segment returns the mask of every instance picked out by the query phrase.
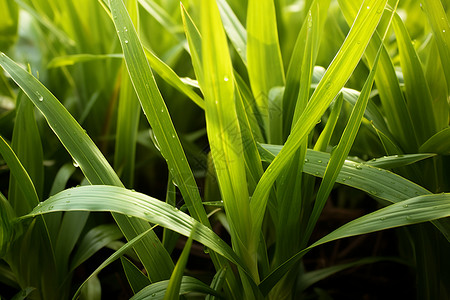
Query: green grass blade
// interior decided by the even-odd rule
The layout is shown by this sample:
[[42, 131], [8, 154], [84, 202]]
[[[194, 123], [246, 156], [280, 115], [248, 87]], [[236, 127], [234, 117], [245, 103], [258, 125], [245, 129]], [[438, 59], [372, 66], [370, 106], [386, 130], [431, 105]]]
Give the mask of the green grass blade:
[[[85, 281], [80, 285], [78, 289], [75, 293], [72, 299], [74, 300], [77, 299], [82, 290], [91, 278], [96, 277], [100, 271], [119, 258], [123, 255], [140, 241], [150, 232], [152, 232], [154, 227], [150, 228], [136, 236], [136, 237], [132, 239], [125, 244], [118, 250], [116, 251], [104, 261], [103, 261], [101, 265], [97, 267]], [[57, 198], [59, 194], [55, 196]], [[88, 210], [90, 210], [89, 207]]]
[[300, 118], [293, 128], [292, 132], [281, 151], [268, 168], [261, 179], [252, 197], [251, 205], [253, 228], [253, 236], [258, 236], [264, 215], [267, 202], [267, 197], [272, 185], [290, 159], [302, 142], [306, 140], [308, 134], [328, 107], [331, 102], [346, 82], [352, 73], [364, 51], [381, 17], [381, 13], [386, 3], [384, 0], [369, 0], [364, 2], [356, 19], [347, 37], [338, 53], [321, 80]]
[[[269, 134], [269, 130], [283, 125], [277, 123], [271, 124], [271, 119], [282, 110], [280, 108], [270, 111], [269, 94], [272, 88], [284, 86], [285, 82], [283, 66], [279, 44], [275, 9], [274, 1], [268, 0], [249, 0], [248, 4], [247, 21], [247, 54], [248, 70], [251, 87], [255, 100], [261, 113], [266, 134]], [[276, 143], [282, 137], [274, 137]], [[267, 137], [271, 140], [273, 137]]]
[[17, 31], [18, 27], [19, 11], [18, 5], [13, 1], [2, 1], [0, 4], [0, 51], [6, 51], [9, 47], [13, 45], [16, 40], [18, 36], [18, 32]]
[[134, 90], [126, 69], [124, 64], [121, 70], [121, 80], [120, 91], [117, 120], [115, 147], [114, 166], [121, 179], [125, 186], [130, 188], [133, 187], [135, 166], [135, 159], [137, 134], [141, 110], [139, 101]]
[[[180, 295], [186, 294], [190, 292], [196, 292], [204, 294], [211, 294], [221, 299], [223, 298], [221, 295], [201, 281], [195, 278], [188, 276], [183, 276], [181, 283], [180, 290]], [[161, 281], [148, 286], [132, 297], [130, 300], [143, 300], [150, 299], [159, 300], [163, 300], [165, 292], [170, 281], [166, 280], [167, 281]]]
[[442, 1], [424, 0], [421, 6], [426, 14], [434, 34], [437, 45], [447, 84], [448, 93], [450, 94], [450, 71], [448, 67], [450, 64], [450, 27], [449, 23], [448, 18], [443, 7]]
[[[380, 97], [381, 102], [384, 109], [384, 114], [392, 134], [395, 138], [395, 144], [399, 144], [403, 150], [399, 153], [405, 152], [410, 153], [416, 152], [418, 145], [417, 138], [413, 130], [413, 123], [396, 74], [394, 67], [387, 50], [384, 47], [380, 55], [380, 60], [378, 70], [375, 76], [375, 81]], [[349, 25], [351, 24], [357, 15], [358, 9], [358, 5], [356, 1], [345, 1], [339, 0], [339, 5]], [[370, 68], [372, 67], [379, 48], [381, 44], [381, 38], [378, 34], [374, 34], [371, 41], [368, 45], [365, 54]], [[382, 128], [380, 128], [386, 136], [390, 135]]]
[[233, 71], [226, 38], [221, 21], [218, 8], [213, 0], [205, 2], [201, 12], [202, 44], [202, 63], [204, 78], [204, 85], [200, 83], [205, 96], [206, 106], [206, 116], [207, 132], [213, 160], [228, 221], [230, 225], [233, 247], [238, 254], [246, 263], [255, 279], [257, 278], [256, 255], [257, 245], [252, 244], [251, 231], [248, 225], [248, 221], [251, 217], [249, 209], [249, 198], [244, 159], [242, 155], [243, 151], [242, 138], [236, 109]]
[[[57, 99], [38, 80], [21, 68], [6, 56], [2, 53], [0, 56], [0, 65], [10, 74], [13, 79], [42, 113], [50, 126], [74, 160], [83, 172], [91, 184], [106, 184], [119, 186], [123, 186], [120, 180], [100, 151], [83, 129]], [[171, 271], [173, 264], [168, 254], [159, 243], [155, 249], [154, 240], [150, 240], [147, 236], [142, 244], [137, 245], [136, 249], [148, 272], [156, 278], [170, 277]], [[113, 215], [117, 220], [119, 226], [129, 240], [150, 227], [147, 223], [139, 220], [133, 220], [120, 215]], [[28, 182], [25, 178], [22, 182]], [[26, 188], [28, 184], [22, 185]], [[33, 199], [30, 193], [30, 199]]]
[[217, 236], [213, 231], [186, 214], [163, 202], [143, 194], [119, 187], [99, 185], [100, 186], [84, 186], [66, 190], [51, 197], [33, 210], [27, 217], [32, 217], [40, 214], [57, 211], [107, 211], [116, 212], [127, 216], [131, 216], [145, 220], [151, 223], [166, 227], [188, 237], [195, 226], [196, 230], [193, 238], [237, 265], [241, 267], [245, 268], [241, 261], [226, 243]]
[[205, 224], [209, 224], [206, 214], [202, 205], [200, 196], [191, 170], [172, 122], [166, 106], [159, 91], [147, 60], [141, 43], [130, 19], [121, 0], [112, 0], [110, 3], [115, 27], [116, 27], [124, 54], [125, 60], [131, 80], [142, 107], [145, 113], [159, 144], [161, 153], [166, 160], [170, 171], [184, 198], [193, 217]]
[[[42, 197], [43, 189], [43, 179], [44, 175], [43, 162], [43, 152], [39, 132], [35, 118], [34, 111], [34, 106], [23, 93], [19, 93], [17, 101], [18, 106], [11, 145], [30, 177], [37, 192], [38, 196]], [[11, 173], [8, 196], [9, 200], [15, 209], [16, 214], [19, 216], [29, 212], [31, 208], [21, 192], [19, 186], [21, 182], [16, 180]]]
[[435, 195], [428, 195], [420, 196], [402, 201], [376, 211], [354, 220], [340, 227], [316, 242], [307, 248], [299, 252], [275, 270], [267, 277], [263, 280], [259, 286], [263, 294], [267, 294], [278, 280], [287, 272], [292, 265], [311, 249], [315, 247], [331, 241], [357, 235], [403, 226], [444, 218], [450, 216], [450, 194], [443, 194]]
[[[183, 276], [184, 271], [189, 257], [189, 255], [193, 240], [191, 234], [186, 243], [180, 256], [173, 272], [170, 279], [164, 296], [164, 300], [175, 300], [179, 299], [180, 288]], [[195, 227], [194, 230], [195, 232]]]
[[332, 108], [326, 124], [314, 146], [314, 150], [325, 152], [329, 144], [340, 114], [343, 101], [343, 94], [339, 94]]
[[0, 257], [4, 258], [4, 256], [8, 251], [11, 244], [13, 240], [13, 221], [15, 218], [15, 214], [13, 209], [8, 200], [0, 192]]
[[437, 128], [434, 116], [431, 96], [427, 82], [420, 62], [405, 26], [403, 22], [398, 14], [394, 14], [393, 22], [399, 51], [399, 55], [405, 83], [405, 89], [408, 107], [412, 118], [414, 121], [413, 125], [420, 145], [437, 132]]
[[379, 55], [378, 55], [375, 60], [374, 66], [369, 75], [364, 85], [360, 95], [353, 109], [348, 122], [337, 146], [331, 154], [329, 163], [326, 168], [325, 173], [317, 194], [313, 209], [309, 218], [308, 225], [304, 234], [304, 244], [306, 244], [314, 228], [326, 202], [344, 162], [349, 153], [358, 132], [370, 95], [377, 67]]
[[246, 59], [247, 51], [247, 33], [245, 29], [237, 17], [228, 3], [224, 0], [218, 0], [217, 3], [221, 16], [225, 31], [236, 51], [238, 53], [245, 65], [247, 64], [247, 57]]
[[376, 167], [386, 169], [391, 169], [400, 167], [412, 164], [425, 159], [435, 156], [435, 154], [429, 153], [422, 154], [414, 154], [402, 155], [386, 156], [379, 158], [375, 158], [369, 161], [365, 162], [365, 164]]
[[138, 293], [141, 290], [147, 286], [151, 284], [151, 283], [147, 277], [141, 272], [141, 270], [125, 257], [120, 257], [124, 271], [129, 283], [132, 290], [134, 294]]
[[424, 143], [422, 145], [419, 149], [419, 152], [424, 153], [435, 153], [443, 155], [449, 155], [450, 153], [450, 128], [447, 128], [440, 131], [431, 137]]
[[118, 240], [124, 236], [118, 229], [116, 225], [110, 224], [104, 224], [93, 228], [88, 231], [83, 237], [77, 246], [77, 248], [71, 260], [70, 269], [74, 270], [98, 251], [104, 247], [108, 244], [113, 241]]
[[[286, 77], [286, 84], [283, 99], [283, 126], [284, 134], [287, 138], [289, 134], [292, 126], [294, 113], [300, 87], [300, 80], [308, 82], [302, 78], [302, 72], [308, 74], [309, 67], [314, 67], [317, 56], [320, 37], [324, 27], [330, 1], [326, 1], [315, 1], [314, 5], [312, 5], [304, 22], [297, 38], [289, 64]], [[300, 67], [308, 54], [306, 51], [306, 39], [307, 35], [309, 40], [313, 40], [310, 46], [312, 48], [309, 53], [312, 57], [308, 63], [308, 66]], [[312, 37], [309, 37], [313, 24], [315, 27], [314, 33]], [[303, 94], [308, 93], [307, 99], [309, 96], [309, 88], [306, 88], [306, 91], [302, 91]]]
[[[221, 289], [223, 285], [226, 278], [226, 274], [228, 270], [228, 266], [224, 266], [215, 274], [210, 286], [211, 288], [217, 292], [219, 292]], [[206, 300], [216, 300], [216, 297], [213, 295], [207, 295], [205, 299]]]
[[[7, 142], [0, 135], [0, 153], [8, 166], [13, 177], [15, 177], [16, 181], [22, 183], [18, 186], [21, 190], [25, 198], [26, 203], [17, 203], [17, 206], [32, 208], [36, 206], [39, 202], [39, 199], [33, 183], [30, 177], [18, 158]], [[16, 208], [13, 210], [22, 210], [22, 208]]]

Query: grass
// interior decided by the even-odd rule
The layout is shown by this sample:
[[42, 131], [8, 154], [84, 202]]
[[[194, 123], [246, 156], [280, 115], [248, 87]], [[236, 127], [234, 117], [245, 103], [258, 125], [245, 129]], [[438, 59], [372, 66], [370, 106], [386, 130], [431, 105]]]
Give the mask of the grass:
[[[79, 1], [76, 6], [71, 1], [27, 1], [4, 2], [0, 24], [0, 64], [3, 70], [0, 74], [0, 242], [1, 250], [0, 275], [1, 297], [40, 299], [98, 299], [109, 296], [103, 274], [109, 270], [120, 273], [132, 299], [164, 298], [169, 299], [205, 297], [209, 299], [293, 299], [333, 297], [333, 290], [321, 289], [321, 280], [357, 266], [387, 262], [408, 266], [416, 278], [417, 299], [444, 299], [450, 296], [448, 257], [450, 234], [449, 138], [449, 41], [448, 5], [445, 1], [341, 0], [281, 1], [166, 1], [141, 0]], [[309, 269], [304, 257], [328, 243], [396, 227], [398, 251], [389, 257], [368, 255], [318, 269]], [[342, 210], [357, 205], [366, 207], [365, 213], [317, 238], [321, 217], [327, 204], [338, 203], [335, 195], [340, 195]], [[202, 244], [214, 267], [203, 279], [188, 267], [195, 245]], [[353, 197], [356, 189], [366, 194], [363, 204]], [[175, 254], [181, 242], [187, 241], [179, 256]]]

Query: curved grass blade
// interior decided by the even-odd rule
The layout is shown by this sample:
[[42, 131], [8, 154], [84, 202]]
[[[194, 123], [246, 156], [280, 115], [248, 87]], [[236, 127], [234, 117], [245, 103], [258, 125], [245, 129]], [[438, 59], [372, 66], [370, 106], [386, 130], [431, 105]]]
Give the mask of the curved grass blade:
[[400, 155], [386, 156], [378, 158], [365, 162], [365, 164], [375, 167], [386, 169], [391, 169], [400, 167], [416, 163], [416, 162], [430, 158], [436, 155], [432, 153], [426, 153], [422, 154], [416, 154]]
[[104, 247], [108, 244], [113, 241], [118, 240], [124, 236], [118, 229], [116, 225], [110, 224], [104, 224], [93, 228], [86, 233], [83, 238], [78, 245], [76, 250], [71, 261], [70, 269], [74, 270], [85, 261], [88, 259], [99, 250]]
[[[201, 281], [195, 278], [188, 276], [183, 276], [182, 279], [180, 289], [180, 295], [184, 295], [191, 292], [196, 292], [204, 294], [209, 294], [214, 295], [222, 300], [223, 298], [221, 295]], [[165, 292], [170, 281], [167, 280], [158, 282], [146, 287], [138, 293], [129, 300], [147, 300], [145, 299], [163, 300]]]
[[259, 234], [265, 212], [268, 196], [272, 185], [291, 158], [325, 111], [333, 99], [341, 89], [352, 73], [364, 51], [381, 17], [381, 13], [386, 3], [386, 0], [366, 0], [361, 7], [360, 11], [347, 37], [338, 53], [324, 75], [307, 105], [301, 116], [294, 126], [291, 134], [280, 152], [268, 168], [262, 177], [254, 193], [250, 204], [252, 213], [252, 226], [254, 231], [252, 235], [259, 238]]
[[443, 155], [450, 155], [450, 128], [447, 128], [440, 131], [431, 137], [419, 148], [419, 152], [424, 153], [435, 153]]
[[56, 57], [54, 58], [48, 63], [47, 68], [55, 68], [73, 65], [79, 63], [87, 62], [105, 59], [118, 58], [123, 58], [123, 54], [102, 54], [104, 55], [98, 54], [72, 54], [74, 55], [69, 55]]
[[[341, 170], [338, 175], [336, 182], [364, 191], [373, 197], [393, 203], [422, 195], [429, 195], [431, 192], [420, 186], [392, 172], [365, 164], [352, 161], [346, 160], [343, 165]], [[327, 165], [331, 154], [315, 151], [308, 148], [305, 163], [303, 167], [303, 172], [318, 177], [323, 177]], [[264, 145], [264, 149], [260, 148], [261, 156], [264, 160], [271, 161], [274, 157], [273, 155], [280, 151], [281, 146], [273, 145]], [[447, 219], [432, 221], [432, 223], [438, 228], [448, 241], [450, 241], [450, 224]]]
[[[34, 77], [16, 64], [4, 54], [0, 53], [0, 64], [8, 73], [34, 104], [42, 113], [50, 126], [86, 177], [91, 184], [106, 184], [118, 186], [123, 186], [119, 178], [103, 155], [83, 129], [76, 121], [59, 101]], [[156, 234], [152, 233], [148, 237], [144, 238], [144, 242], [137, 245], [136, 250], [149, 274], [155, 278], [153, 279], [169, 278], [173, 264], [169, 256], [160, 243], [155, 243], [155, 239], [149, 239], [152, 236], [157, 239]], [[149, 228], [149, 224], [141, 220], [135, 220], [127, 218], [119, 214], [116, 215], [112, 214], [126, 237], [130, 239]], [[27, 180], [28, 179], [24, 178], [24, 188], [28, 187]], [[32, 195], [30, 199], [34, 199]]]
[[226, 258], [243, 269], [245, 268], [240, 259], [223, 240], [218, 237], [212, 230], [201, 224], [190, 216], [163, 202], [143, 194], [120, 187], [99, 185], [92, 185], [90, 186], [83, 186], [66, 190], [55, 195], [43, 202], [24, 218], [27, 218], [46, 213], [58, 211], [108, 211], [138, 218], [154, 224], [158, 224], [186, 236], [190, 236], [192, 230], [196, 228], [193, 238]]
[[342, 226], [337, 229], [303, 250], [299, 252], [275, 270], [261, 282], [259, 286], [263, 294], [267, 294], [278, 281], [290, 268], [293, 265], [310, 250], [315, 247], [338, 239], [402, 226], [410, 225], [433, 220], [450, 216], [450, 194], [433, 194], [420, 196], [402, 201], [391, 205], [359, 218], [352, 221]]

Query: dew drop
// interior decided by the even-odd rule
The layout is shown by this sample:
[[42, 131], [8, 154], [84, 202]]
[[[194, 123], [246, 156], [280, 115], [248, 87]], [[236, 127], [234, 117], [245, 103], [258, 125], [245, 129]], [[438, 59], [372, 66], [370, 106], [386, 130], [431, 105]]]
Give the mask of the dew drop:
[[316, 170], [315, 175], [319, 175], [319, 172], [317, 171]]
[[441, 31], [444, 33], [447, 31], [445, 29]]
[[367, 6], [367, 9], [370, 9], [370, 6]]
[[229, 80], [229, 79], [226, 75], [224, 78], [225, 83], [226, 82], [230, 81]]
[[411, 220], [411, 216], [406, 216], [405, 219], [407, 220]]
[[162, 114], [164, 112], [164, 108], [162, 108], [161, 110]]
[[305, 163], [309, 162], [309, 159], [305, 158], [304, 161]]
[[216, 99], [215, 104], [218, 105], [218, 100], [217, 101]]
[[175, 138], [175, 136], [176, 135], [172, 134], [172, 138]]
[[48, 209], [50, 210], [54, 208], [53, 204], [51, 207], [50, 205]]
[[124, 27], [124, 31], [127, 32], [128, 31], [127, 27]]
[[381, 221], [383, 221], [387, 218], [383, 217], [380, 217], [379, 220]]
[[342, 181], [345, 182], [346, 180], [347, 179], [343, 178]]
[[76, 168], [80, 167], [79, 166], [78, 162], [74, 160], [73, 161], [73, 166]]
[[351, 177], [350, 175], [348, 178], [349, 180], [353, 178]]
[[125, 40], [125, 44], [128, 44], [128, 40]]
[[357, 44], [361, 44], [361, 41], [359, 40], [358, 39]]
[[68, 200], [64, 203], [68, 203], [66, 204], [70, 203], [70, 200]]
[[321, 163], [322, 163], [322, 160], [319, 160], [316, 162]]
[[372, 195], [376, 195], [377, 193], [378, 192], [374, 190], [370, 192]]
[[403, 205], [404, 208], [407, 208], [408, 206], [408, 204]]
[[156, 293], [154, 293], [150, 296], [152, 297], [156, 297]]
[[362, 168], [361, 165], [355, 165], [355, 168], [359, 170], [363, 169]]

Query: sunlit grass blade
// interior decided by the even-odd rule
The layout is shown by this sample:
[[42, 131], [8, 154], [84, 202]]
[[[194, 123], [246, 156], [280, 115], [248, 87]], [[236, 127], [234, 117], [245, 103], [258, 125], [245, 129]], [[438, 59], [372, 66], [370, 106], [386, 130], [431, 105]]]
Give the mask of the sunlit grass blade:
[[273, 1], [267, 0], [251, 0], [248, 2], [247, 21], [247, 53], [248, 71], [252, 92], [260, 113], [262, 117], [266, 135], [269, 141], [277, 143], [281, 137], [277, 136], [271, 137], [270, 130], [280, 131], [276, 127], [281, 128], [283, 124], [275, 122], [271, 123], [271, 119], [282, 111], [281, 106], [278, 106], [273, 109], [269, 99], [269, 94], [272, 88], [284, 86], [285, 82], [283, 66], [278, 37], [275, 7]]
[[448, 92], [450, 95], [450, 71], [448, 67], [450, 64], [450, 27], [449, 22], [442, 3], [446, 1], [432, 0], [425, 0], [421, 5], [426, 14], [434, 34], [439, 52], [439, 53], [446, 79]]
[[405, 83], [405, 91], [409, 110], [411, 117], [414, 121], [413, 125], [420, 145], [436, 133], [436, 122], [434, 116], [431, 96], [421, 63], [414, 48], [406, 28], [398, 14], [394, 14], [393, 22], [399, 51], [400, 62]]
[[[179, 293], [184, 271], [188, 260], [193, 240], [191, 234], [186, 242], [182, 252], [178, 260], [170, 279], [164, 296], [164, 300], [175, 300], [179, 299]], [[193, 232], [196, 231], [194, 227]]]
[[247, 51], [246, 49], [247, 45], [247, 33], [245, 29], [239, 20], [226, 0], [218, 0], [217, 3], [221, 16], [222, 21], [226, 32], [237, 53], [238, 53], [244, 63], [247, 64], [247, 57], [246, 59]]
[[[230, 225], [233, 248], [245, 262], [253, 277], [253, 280], [258, 281], [257, 263], [256, 258], [257, 245], [252, 243], [251, 230], [247, 221], [251, 219], [244, 158], [242, 157], [243, 149], [241, 130], [239, 124], [236, 106], [233, 71], [225, 33], [222, 26], [219, 11], [214, 0], [209, 0], [203, 4], [201, 16], [202, 40], [202, 65], [204, 77], [204, 85], [201, 83], [206, 103], [206, 120], [208, 139], [222, 197], [227, 215], [227, 220]], [[247, 287], [246, 292], [250, 292]]]
[[[6, 56], [2, 53], [0, 56], [0, 64], [11, 76], [14, 80], [35, 105], [43, 114], [52, 130], [53, 130], [91, 184], [107, 184], [119, 186], [123, 186], [117, 175], [97, 147], [83, 129], [57, 99], [38, 80], [21, 68]], [[154, 273], [155, 278], [162, 277], [169, 277], [173, 266], [171, 259], [160, 243], [155, 247], [154, 241], [144, 238], [144, 243], [138, 244], [136, 249], [139, 254], [142, 261], [148, 271]], [[129, 240], [133, 237], [149, 228], [149, 224], [140, 220], [135, 220], [127, 218], [121, 215], [114, 215], [120, 228]], [[25, 178], [22, 182], [28, 182]], [[24, 188], [29, 185], [23, 184]], [[30, 199], [34, 199], [31, 195]]]
[[295, 125], [290, 135], [281, 151], [268, 168], [261, 179], [252, 197], [251, 205], [253, 229], [253, 236], [258, 236], [264, 215], [267, 202], [267, 197], [271, 187], [274, 182], [302, 142], [306, 140], [308, 134], [328, 107], [333, 99], [346, 82], [356, 66], [366, 47], [381, 17], [381, 13], [386, 3], [386, 0], [369, 0], [364, 2], [356, 19], [344, 43], [323, 77], [316, 89], [304, 111]]
[[146, 195], [119, 187], [99, 185], [93, 185], [91, 186], [83, 186], [66, 190], [44, 201], [40, 206], [35, 208], [27, 217], [32, 217], [41, 214], [57, 211], [107, 211], [116, 212], [127, 216], [131, 216], [145, 220], [151, 223], [160, 225], [184, 235], [188, 237], [195, 226], [196, 230], [193, 239], [198, 241], [242, 268], [246, 269], [241, 260], [224, 241], [217, 236], [213, 231], [186, 214], [176, 209], [170, 205]]
[[[314, 4], [307, 15], [297, 38], [289, 64], [286, 77], [286, 84], [283, 99], [283, 129], [285, 138], [289, 135], [292, 126], [294, 113], [300, 87], [300, 83], [301, 77], [303, 82], [307, 82], [308, 80], [303, 79], [302, 72], [307, 75], [309, 68], [314, 68], [318, 52], [318, 48], [321, 34], [323, 30], [327, 14], [330, 1], [314, 1]], [[313, 36], [308, 38], [310, 41], [310, 50], [305, 49], [306, 45], [306, 37], [311, 35], [312, 25], [315, 25]], [[307, 98], [309, 98], [309, 88], [304, 87], [307, 91], [302, 91], [304, 99], [306, 93], [308, 93]], [[300, 67], [298, 66], [302, 66], [302, 61], [308, 62], [308, 66]], [[311, 56], [310, 60], [308, 61], [305, 56]]]
[[[380, 97], [381, 102], [384, 109], [384, 114], [390, 130], [395, 138], [395, 143], [400, 143], [402, 152], [412, 153], [416, 151], [418, 146], [417, 138], [412, 128], [414, 128], [412, 120], [395, 71], [394, 66], [387, 50], [383, 48], [380, 55], [380, 60], [378, 70], [375, 76], [375, 81]], [[375, 33], [368, 45], [365, 54], [370, 68], [372, 67], [383, 37]], [[357, 15], [358, 9], [358, 5], [356, 1], [343, 1], [339, 0], [339, 5], [349, 25], [351, 24]], [[387, 8], [385, 13], [393, 14]], [[384, 129], [380, 128], [385, 134], [389, 136]], [[398, 152], [392, 154], [399, 154]]]
[[450, 128], [447, 128], [440, 131], [431, 137], [424, 143], [423, 143], [419, 149], [419, 152], [424, 153], [435, 153], [443, 155], [449, 155], [450, 153]]
[[[180, 295], [184, 295], [191, 292], [195, 293], [208, 294], [216, 295], [215, 296], [220, 299], [223, 299], [224, 297], [211, 288], [201, 281], [193, 277], [183, 275], [180, 288]], [[163, 300], [165, 292], [168, 286], [169, 282], [168, 280], [164, 281], [161, 281], [148, 286], [132, 297], [130, 300], [144, 300], [148, 299]]]
[[19, 11], [18, 5], [13, 1], [3, 1], [0, 5], [0, 50], [4, 51], [8, 48], [14, 43], [18, 36], [18, 32], [17, 31], [18, 27]]
[[335, 149], [332, 152], [316, 197], [313, 209], [309, 218], [308, 225], [305, 231], [303, 242], [305, 246], [313, 230], [326, 202], [344, 162], [349, 153], [358, 132], [370, 95], [379, 59], [379, 53], [375, 60], [374, 65], [365, 83], [358, 99], [351, 113], [350, 117], [339, 142]]
[[311, 249], [322, 244], [347, 237], [364, 234], [377, 231], [434, 220], [450, 216], [450, 194], [441, 194], [435, 195], [428, 195], [420, 196], [399, 202], [386, 207], [352, 221], [340, 227], [303, 250], [298, 253], [272, 272], [269, 276], [264, 279], [259, 286], [263, 294], [267, 294], [275, 284], [286, 272], [293, 265]]

